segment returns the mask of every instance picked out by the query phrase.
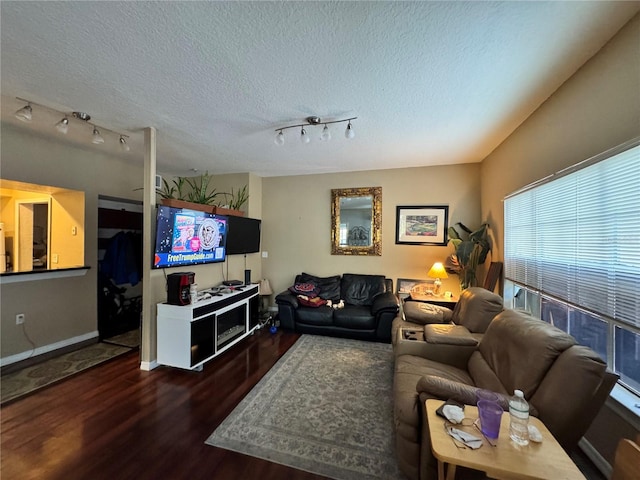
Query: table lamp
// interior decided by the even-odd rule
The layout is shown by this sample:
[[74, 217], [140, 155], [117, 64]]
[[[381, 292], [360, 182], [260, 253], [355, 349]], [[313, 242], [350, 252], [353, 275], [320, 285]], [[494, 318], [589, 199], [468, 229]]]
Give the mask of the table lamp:
[[445, 268], [441, 262], [436, 262], [430, 269], [427, 276], [431, 278], [435, 278], [434, 287], [434, 295], [440, 295], [441, 289], [442, 284], [441, 279], [448, 278]]
[[267, 303], [266, 308], [261, 300], [261, 309], [263, 314], [268, 311], [269, 301], [268, 297], [274, 292], [271, 287], [268, 279], [261, 279], [259, 285], [259, 294], [261, 297], [261, 299], [267, 298]]

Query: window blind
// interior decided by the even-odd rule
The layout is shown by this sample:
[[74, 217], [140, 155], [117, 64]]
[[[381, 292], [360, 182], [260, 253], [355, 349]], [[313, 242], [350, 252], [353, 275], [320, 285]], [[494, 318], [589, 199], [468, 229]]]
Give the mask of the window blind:
[[573, 304], [634, 327], [640, 327], [640, 145], [635, 141], [618, 152], [596, 160], [574, 171], [562, 172], [544, 182], [522, 190], [505, 199], [505, 278]]

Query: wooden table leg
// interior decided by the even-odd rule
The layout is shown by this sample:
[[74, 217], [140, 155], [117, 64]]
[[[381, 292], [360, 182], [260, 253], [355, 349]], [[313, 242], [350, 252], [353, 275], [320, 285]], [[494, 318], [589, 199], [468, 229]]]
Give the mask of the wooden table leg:
[[439, 460], [437, 462], [438, 476], [438, 480], [445, 480], [444, 469], [444, 462], [443, 462]]
[[447, 469], [447, 473], [446, 480], [455, 480], [456, 466], [455, 464], [448, 464]]

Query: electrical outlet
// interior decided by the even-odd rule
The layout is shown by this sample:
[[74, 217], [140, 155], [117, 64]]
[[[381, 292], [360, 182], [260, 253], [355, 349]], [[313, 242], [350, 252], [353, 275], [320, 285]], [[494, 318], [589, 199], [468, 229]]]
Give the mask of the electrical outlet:
[[16, 325], [19, 325], [24, 323], [25, 319], [25, 314], [21, 313], [16, 315]]
[[73, 226], [71, 232], [72, 236], [76, 236], [77, 234], [77, 226]]
[[262, 258], [268, 258], [268, 252], [266, 251], [262, 251]]
[[52, 257], [52, 262], [55, 264], [57, 264], [59, 260], [59, 255], [57, 254], [53, 254]]

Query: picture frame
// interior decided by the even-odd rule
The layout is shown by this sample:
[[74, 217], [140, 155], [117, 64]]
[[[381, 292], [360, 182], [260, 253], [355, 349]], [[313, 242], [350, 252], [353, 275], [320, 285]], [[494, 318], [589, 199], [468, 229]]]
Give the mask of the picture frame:
[[441, 206], [396, 206], [396, 244], [417, 245], [433, 245], [446, 246], [448, 242], [448, 206], [443, 205]]
[[401, 296], [408, 296], [411, 292], [414, 287], [419, 286], [427, 287], [435, 283], [433, 279], [412, 279], [398, 278], [396, 284], [396, 293]]

